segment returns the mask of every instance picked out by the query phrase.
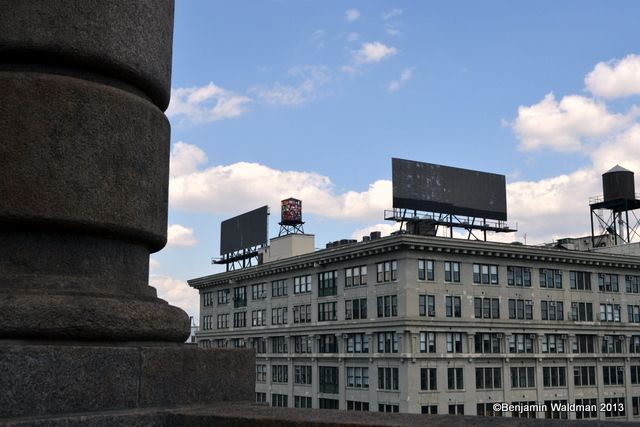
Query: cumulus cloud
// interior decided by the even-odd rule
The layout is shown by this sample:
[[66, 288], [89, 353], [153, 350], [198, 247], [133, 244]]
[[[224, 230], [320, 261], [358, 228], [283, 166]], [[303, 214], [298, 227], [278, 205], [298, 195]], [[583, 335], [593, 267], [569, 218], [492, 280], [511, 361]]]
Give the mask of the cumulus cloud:
[[358, 10], [354, 9], [348, 9], [345, 13], [345, 19], [349, 22], [353, 22], [359, 19], [360, 17], [360, 13]]
[[168, 237], [167, 246], [192, 246], [198, 243], [194, 235], [194, 229], [186, 227], [179, 224], [172, 224], [168, 226]]
[[640, 55], [631, 54], [620, 60], [614, 60], [607, 62], [599, 62], [594, 68], [585, 78], [584, 82], [588, 90], [594, 95], [606, 98], [610, 98], [625, 97], [640, 94]]
[[186, 281], [163, 275], [150, 275], [149, 280], [149, 285], [156, 288], [159, 298], [163, 299], [170, 304], [183, 309], [189, 316], [193, 316], [197, 319], [199, 315], [199, 295], [198, 291], [188, 286]]
[[151, 257], [149, 261], [149, 268], [151, 271], [156, 270], [160, 268], [160, 262], [156, 259], [152, 257]]
[[326, 84], [330, 79], [330, 74], [328, 68], [324, 66], [310, 65], [292, 67], [287, 74], [288, 78], [299, 80], [299, 83], [292, 85], [288, 85], [277, 82], [273, 85], [269, 87], [261, 86], [255, 86], [250, 88], [249, 92], [255, 94], [260, 100], [269, 105], [284, 106], [296, 106], [307, 102], [315, 98], [318, 89]]
[[175, 117], [182, 118], [194, 123], [210, 122], [239, 116], [247, 111], [247, 105], [253, 101], [245, 96], [239, 95], [218, 86], [211, 82], [207, 85], [201, 87], [179, 88], [171, 90], [171, 101], [166, 113], [170, 117]]
[[518, 115], [512, 125], [520, 141], [520, 148], [525, 151], [535, 150], [543, 148], [551, 148], [558, 151], [576, 151], [583, 148], [583, 141], [608, 135], [620, 129], [629, 123], [630, 117], [623, 115], [609, 112], [606, 105], [591, 98], [575, 95], [564, 96], [558, 103], [553, 93], [549, 93], [539, 102], [531, 106], [519, 106]]
[[376, 41], [372, 42], [363, 43], [360, 49], [354, 52], [353, 55], [354, 61], [358, 64], [370, 64], [379, 62], [388, 57], [395, 55], [399, 51], [394, 47], [389, 47], [382, 43]]
[[173, 146], [170, 158], [170, 176], [178, 176], [187, 174], [196, 171], [198, 166], [207, 161], [207, 157], [204, 151], [196, 146], [179, 141]]
[[396, 91], [412, 78], [413, 72], [413, 68], [407, 68], [402, 71], [399, 78], [390, 82], [387, 87], [390, 92], [394, 92]]
[[290, 196], [302, 199], [305, 205], [305, 212], [329, 218], [341, 218], [357, 220], [367, 220], [378, 219], [383, 211], [391, 207], [391, 182], [387, 180], [374, 181], [365, 191], [349, 191], [337, 193], [331, 180], [327, 177], [316, 173], [300, 171], [282, 171], [257, 163], [238, 162], [234, 164], [208, 167], [178, 176], [173, 176], [170, 181], [169, 201], [172, 209], [194, 212], [204, 212], [228, 214], [266, 204], [277, 206], [280, 200]]

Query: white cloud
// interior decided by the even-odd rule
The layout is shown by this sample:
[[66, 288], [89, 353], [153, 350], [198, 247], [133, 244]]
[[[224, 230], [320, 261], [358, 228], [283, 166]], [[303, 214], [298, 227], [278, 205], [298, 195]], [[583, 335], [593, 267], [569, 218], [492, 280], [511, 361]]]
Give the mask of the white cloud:
[[194, 235], [194, 229], [186, 227], [179, 224], [172, 224], [168, 226], [168, 239], [167, 246], [192, 246], [198, 243]]
[[346, 66], [342, 66], [341, 69], [342, 72], [351, 76], [355, 76], [361, 73], [361, 72], [358, 68], [348, 65], [344, 65]]
[[403, 34], [399, 31], [401, 30], [398, 30], [397, 25], [388, 23], [385, 26], [385, 31], [388, 35], [395, 36], [400, 36]]
[[251, 87], [249, 91], [258, 97], [262, 101], [269, 105], [284, 106], [296, 106], [310, 101], [315, 98], [318, 89], [326, 84], [330, 80], [329, 69], [324, 66], [306, 65], [291, 68], [288, 72], [288, 77], [301, 80], [297, 85], [284, 85], [277, 82], [272, 87], [258, 86]]
[[207, 161], [207, 157], [204, 151], [196, 146], [179, 141], [173, 146], [170, 158], [170, 175], [175, 176], [184, 175], [196, 171], [198, 166]]
[[394, 18], [401, 15], [403, 12], [403, 10], [401, 9], [395, 8], [387, 12], [385, 12], [382, 16], [382, 17], [384, 20], [388, 20], [392, 18]]
[[287, 197], [295, 197], [303, 200], [305, 212], [328, 218], [342, 218], [354, 220], [377, 220], [384, 210], [391, 207], [391, 182], [387, 180], [380, 180], [373, 183], [364, 191], [351, 191], [336, 193], [330, 178], [316, 173], [300, 171], [282, 171], [256, 163], [239, 162], [231, 165], [210, 167], [171, 178], [169, 198], [172, 209], [194, 212], [205, 212], [229, 214], [266, 204], [277, 206], [281, 200]]
[[319, 29], [319, 30], [314, 31], [314, 32], [311, 37], [311, 41], [315, 46], [317, 50], [323, 49], [325, 45], [324, 40], [325, 34], [326, 34], [324, 30]]
[[630, 118], [620, 114], [610, 113], [605, 105], [590, 98], [574, 95], [564, 96], [559, 103], [553, 93], [549, 93], [538, 103], [531, 106], [519, 106], [518, 111], [518, 116], [512, 124], [517, 136], [521, 141], [520, 148], [526, 151], [539, 149], [547, 147], [560, 151], [576, 151], [583, 148], [583, 141], [608, 135], [628, 124]]
[[367, 64], [379, 62], [388, 57], [395, 55], [399, 51], [394, 47], [390, 47], [376, 41], [377, 42], [369, 42], [363, 44], [360, 50], [354, 52], [353, 55], [354, 59], [357, 64]]
[[586, 76], [584, 81], [587, 88], [594, 95], [606, 98], [612, 98], [623, 97], [640, 94], [640, 56], [631, 54], [619, 61], [599, 62], [590, 73]]
[[201, 87], [179, 88], [171, 90], [171, 101], [166, 113], [170, 117], [181, 117], [195, 123], [210, 122], [228, 118], [236, 117], [246, 112], [247, 104], [251, 103], [251, 99], [224, 89], [211, 82], [207, 85]]
[[163, 299], [170, 304], [183, 309], [189, 315], [198, 319], [199, 311], [199, 295], [198, 291], [188, 286], [187, 282], [182, 280], [162, 275], [150, 275], [149, 280], [149, 285], [156, 288], [159, 298]]
[[394, 92], [398, 90], [402, 86], [412, 78], [413, 72], [413, 68], [407, 68], [402, 71], [399, 78], [390, 82], [387, 87], [388, 91]]
[[359, 19], [360, 15], [360, 13], [358, 10], [354, 9], [348, 9], [345, 13], [345, 17], [348, 22], [353, 22]]
[[149, 268], [151, 271], [156, 270], [160, 268], [160, 262], [156, 259], [152, 257], [151, 257], [149, 261]]

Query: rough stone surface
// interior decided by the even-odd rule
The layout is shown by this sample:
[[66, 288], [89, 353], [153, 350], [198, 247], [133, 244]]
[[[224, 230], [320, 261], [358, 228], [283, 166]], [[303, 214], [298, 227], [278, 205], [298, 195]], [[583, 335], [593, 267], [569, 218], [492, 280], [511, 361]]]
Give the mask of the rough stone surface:
[[166, 242], [170, 124], [160, 110], [144, 99], [113, 87], [70, 77], [35, 73], [0, 72], [0, 158], [4, 159], [0, 172], [0, 228], [11, 228], [79, 231], [85, 233], [100, 233], [111, 237], [120, 236], [146, 244], [152, 252], [161, 249]]
[[255, 357], [253, 350], [237, 349], [206, 350], [191, 346], [174, 344], [153, 346], [129, 344], [119, 346], [107, 345], [38, 345], [6, 342], [0, 342], [0, 422], [8, 422], [10, 418], [46, 416], [50, 418], [62, 414], [101, 412], [178, 405], [189, 405], [231, 400], [250, 400], [254, 399], [255, 377], [254, 367]]
[[163, 110], [167, 107], [170, 95], [171, 65], [173, 26], [173, 0], [55, 0], [0, 0], [0, 56], [6, 64], [12, 62], [50, 64], [105, 74], [139, 87]]

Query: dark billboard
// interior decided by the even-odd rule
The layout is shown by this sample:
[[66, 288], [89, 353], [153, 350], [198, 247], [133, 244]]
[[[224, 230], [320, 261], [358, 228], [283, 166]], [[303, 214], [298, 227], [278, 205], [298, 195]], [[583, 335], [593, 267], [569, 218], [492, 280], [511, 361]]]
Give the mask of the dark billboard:
[[221, 223], [220, 253], [222, 255], [229, 254], [244, 249], [266, 244], [268, 239], [268, 206], [267, 205], [226, 220]]
[[392, 158], [393, 208], [416, 210], [507, 221], [505, 176], [496, 174], [401, 159]]

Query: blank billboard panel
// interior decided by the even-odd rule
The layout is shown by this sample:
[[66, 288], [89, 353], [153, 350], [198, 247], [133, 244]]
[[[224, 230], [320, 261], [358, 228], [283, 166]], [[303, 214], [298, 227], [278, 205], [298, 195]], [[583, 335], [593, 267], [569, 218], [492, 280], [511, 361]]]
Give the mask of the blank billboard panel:
[[222, 255], [229, 254], [244, 249], [266, 244], [268, 239], [268, 206], [267, 205], [226, 220], [221, 223], [220, 253]]
[[392, 158], [393, 208], [416, 210], [475, 217], [505, 221], [507, 220], [505, 175], [496, 174], [407, 160]]

